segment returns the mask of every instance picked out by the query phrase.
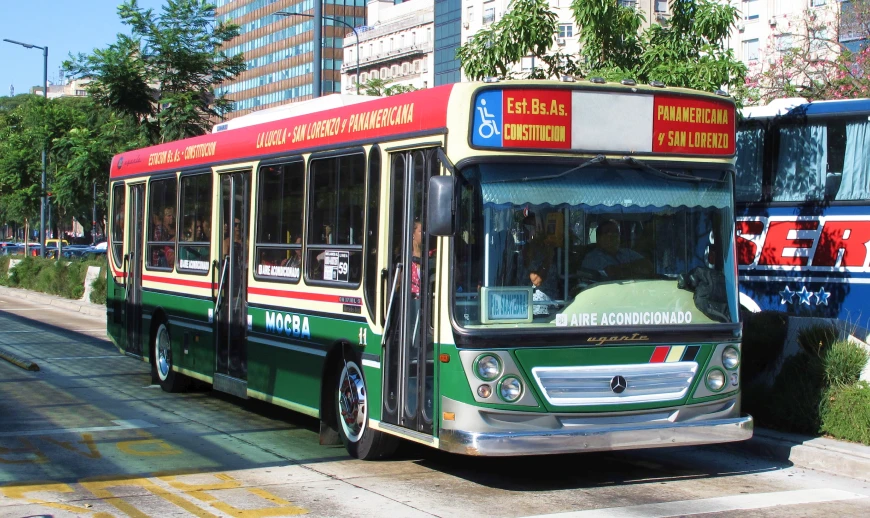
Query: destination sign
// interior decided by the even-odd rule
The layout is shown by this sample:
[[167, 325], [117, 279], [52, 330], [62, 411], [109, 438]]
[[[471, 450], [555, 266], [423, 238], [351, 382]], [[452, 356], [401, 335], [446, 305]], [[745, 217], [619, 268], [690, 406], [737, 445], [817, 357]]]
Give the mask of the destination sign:
[[532, 297], [532, 287], [518, 287], [491, 288], [481, 286], [482, 312], [482, 323], [508, 323], [531, 322], [533, 318], [531, 305]]
[[482, 148], [574, 150], [596, 153], [648, 153], [720, 156], [734, 156], [735, 109], [733, 103], [723, 100], [648, 93], [604, 92], [557, 89], [493, 89], [481, 92], [475, 98], [471, 134], [471, 145]]

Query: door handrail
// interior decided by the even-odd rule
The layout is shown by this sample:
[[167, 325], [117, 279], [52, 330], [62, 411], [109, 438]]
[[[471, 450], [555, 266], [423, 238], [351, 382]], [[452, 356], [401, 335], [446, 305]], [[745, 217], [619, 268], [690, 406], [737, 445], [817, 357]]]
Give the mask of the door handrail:
[[226, 255], [224, 259], [224, 264], [222, 269], [219, 283], [218, 288], [218, 293], [217, 298], [215, 302], [215, 313], [218, 313], [218, 311], [222, 302], [223, 288], [229, 264], [229, 255]]
[[390, 293], [390, 300], [387, 311], [387, 315], [385, 320], [383, 334], [384, 339], [382, 340], [386, 343], [388, 336], [389, 327], [391, 319], [393, 305], [395, 301], [395, 297], [399, 274], [400, 274], [403, 268], [403, 263], [396, 263], [396, 270], [392, 287]]

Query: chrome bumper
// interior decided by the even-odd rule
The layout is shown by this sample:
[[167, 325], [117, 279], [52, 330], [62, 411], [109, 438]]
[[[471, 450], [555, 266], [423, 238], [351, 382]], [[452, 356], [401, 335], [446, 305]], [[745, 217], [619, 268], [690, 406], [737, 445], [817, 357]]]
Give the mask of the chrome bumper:
[[734, 418], [682, 422], [665, 424], [646, 424], [631, 426], [599, 426], [581, 429], [510, 432], [472, 432], [454, 429], [440, 429], [440, 449], [460, 454], [488, 456], [501, 456], [551, 454], [699, 445], [747, 440], [752, 437], [754, 425], [752, 416], [747, 415]]

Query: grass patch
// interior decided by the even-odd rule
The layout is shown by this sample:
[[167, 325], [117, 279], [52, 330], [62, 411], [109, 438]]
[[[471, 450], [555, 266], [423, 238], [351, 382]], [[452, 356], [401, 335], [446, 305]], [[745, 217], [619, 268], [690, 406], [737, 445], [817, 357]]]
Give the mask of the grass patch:
[[105, 266], [101, 268], [100, 274], [96, 280], [92, 284], [92, 290], [90, 294], [90, 302], [95, 304], [106, 305], [107, 295], [107, 288], [106, 269]]
[[823, 356], [823, 360], [826, 384], [832, 388], [842, 387], [848, 385], [855, 384], [859, 379], [862, 371], [868, 360], [867, 352], [856, 344], [846, 340], [838, 340], [832, 344], [827, 352]]
[[870, 386], [866, 383], [862, 382], [854, 384], [834, 387], [828, 393], [821, 411], [822, 431], [838, 438], [870, 445]]

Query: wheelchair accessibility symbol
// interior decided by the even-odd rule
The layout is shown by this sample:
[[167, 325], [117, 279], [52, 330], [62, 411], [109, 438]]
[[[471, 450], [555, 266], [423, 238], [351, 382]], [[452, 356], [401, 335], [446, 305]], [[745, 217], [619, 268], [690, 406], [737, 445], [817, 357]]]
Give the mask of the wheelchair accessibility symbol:
[[495, 115], [491, 114], [486, 107], [486, 99], [480, 99], [480, 105], [476, 108], [479, 113], [481, 122], [478, 128], [478, 133], [482, 139], [488, 139], [496, 135], [500, 135], [495, 119]]

